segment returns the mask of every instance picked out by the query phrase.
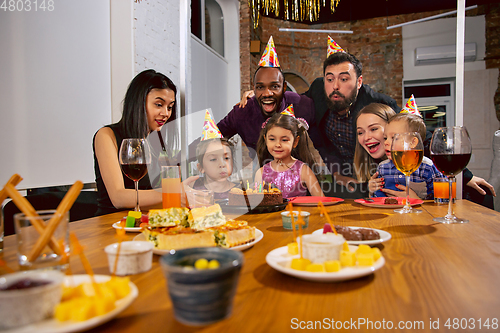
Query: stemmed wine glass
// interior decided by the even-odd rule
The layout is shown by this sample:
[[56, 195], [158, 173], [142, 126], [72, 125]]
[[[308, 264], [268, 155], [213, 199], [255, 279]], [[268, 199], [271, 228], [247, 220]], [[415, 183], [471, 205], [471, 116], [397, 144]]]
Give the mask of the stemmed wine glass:
[[403, 208], [394, 210], [395, 212], [402, 213], [421, 213], [421, 210], [413, 209], [410, 204], [409, 192], [410, 186], [410, 175], [418, 169], [423, 159], [423, 144], [420, 135], [416, 132], [409, 132], [405, 133], [399, 133], [394, 135], [391, 148], [391, 154], [392, 160], [397, 169], [405, 175], [406, 181], [406, 202]]
[[123, 139], [119, 152], [119, 160], [123, 173], [134, 182], [136, 193], [136, 205], [134, 210], [140, 212], [139, 202], [138, 185], [139, 180], [145, 176], [148, 170], [148, 166], [151, 162], [151, 156], [149, 144], [146, 139]]
[[435, 218], [432, 220], [442, 223], [467, 223], [468, 221], [455, 216], [452, 209], [453, 200], [452, 191], [453, 178], [466, 167], [471, 157], [472, 147], [471, 141], [468, 133], [465, 127], [461, 126], [455, 126], [453, 127], [443, 127], [435, 129], [431, 140], [430, 151], [433, 162], [437, 169], [447, 176], [449, 181], [449, 199], [448, 214], [444, 217]]

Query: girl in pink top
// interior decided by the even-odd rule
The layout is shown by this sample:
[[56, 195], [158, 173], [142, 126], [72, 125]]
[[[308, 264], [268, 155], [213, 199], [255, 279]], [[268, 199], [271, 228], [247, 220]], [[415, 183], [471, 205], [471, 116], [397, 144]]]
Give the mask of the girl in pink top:
[[309, 137], [307, 133], [307, 124], [305, 121], [296, 119], [291, 109], [291, 113], [284, 111], [283, 113], [274, 115], [266, 121], [263, 125], [257, 145], [257, 153], [261, 167], [257, 172], [255, 177], [255, 181], [275, 184], [282, 192], [284, 198], [307, 195], [307, 190], [314, 196], [324, 196], [323, 192], [317, 179], [311, 168], [314, 163], [313, 157], [308, 147], [309, 141]]

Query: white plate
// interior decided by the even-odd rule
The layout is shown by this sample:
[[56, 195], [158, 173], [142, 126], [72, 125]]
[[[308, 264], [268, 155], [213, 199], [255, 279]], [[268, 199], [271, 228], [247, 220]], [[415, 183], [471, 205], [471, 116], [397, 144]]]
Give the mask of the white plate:
[[[92, 318], [82, 322], [68, 321], [60, 322], [53, 318], [44, 320], [36, 323], [3, 332], [8, 333], [49, 332], [53, 333], [62, 332], [78, 332], [90, 329], [106, 322], [112, 319], [128, 307], [138, 295], [138, 290], [134, 283], [130, 282], [129, 283], [131, 290], [127, 296], [115, 302], [115, 309], [103, 315]], [[78, 275], [66, 276], [64, 283], [67, 285], [78, 284], [91, 281], [89, 275], [83, 274], [85, 275]], [[104, 282], [110, 279], [112, 276], [104, 275], [94, 275], [96, 282]]]
[[[299, 255], [289, 255], [287, 245], [273, 250], [267, 254], [266, 261], [271, 267], [285, 274], [293, 276], [300, 279], [318, 282], [338, 282], [357, 278], [371, 274], [385, 265], [385, 261], [384, 257], [379, 258], [374, 264], [373, 266], [358, 266], [342, 268], [340, 271], [328, 273], [320, 273], [301, 271], [290, 268], [292, 258], [299, 258]], [[356, 251], [357, 246], [350, 245], [349, 247], [351, 251]]]
[[[349, 228], [354, 229], [370, 229], [378, 232], [380, 236], [380, 239], [374, 240], [351, 241], [348, 240], [347, 243], [351, 245], [358, 245], [363, 244], [370, 245], [379, 244], [386, 241], [390, 240], [392, 236], [391, 235], [390, 233], [382, 230], [370, 228], [356, 227], [349, 226]], [[323, 229], [317, 229], [319, 230], [315, 230], [312, 234], [321, 234], [323, 233]]]
[[[124, 227], [125, 231], [130, 232], [141, 232], [141, 227]], [[116, 229], [121, 229], [120, 222], [120, 221], [116, 222], [111, 226]]]
[[[257, 243], [263, 238], [263, 232], [256, 228], [255, 233], [255, 240], [249, 243], [229, 248], [229, 249], [234, 250], [242, 251], [247, 249], [253, 246]], [[162, 250], [154, 248], [153, 249], [153, 253], [159, 255], [163, 255], [169, 253], [170, 250]], [[145, 241], [146, 239], [143, 233], [134, 237], [134, 240], [139, 241]]]

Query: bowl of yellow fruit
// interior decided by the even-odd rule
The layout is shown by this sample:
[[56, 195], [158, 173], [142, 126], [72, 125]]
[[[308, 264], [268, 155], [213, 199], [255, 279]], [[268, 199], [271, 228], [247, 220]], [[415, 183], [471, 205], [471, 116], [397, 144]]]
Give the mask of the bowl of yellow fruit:
[[205, 247], [177, 250], [173, 250], [161, 257], [160, 262], [167, 281], [168, 291], [173, 304], [175, 318], [180, 322], [187, 325], [197, 326], [206, 325], [226, 318], [231, 314], [233, 300], [243, 262], [243, 254], [239, 251], [234, 251], [227, 249], [215, 247]]

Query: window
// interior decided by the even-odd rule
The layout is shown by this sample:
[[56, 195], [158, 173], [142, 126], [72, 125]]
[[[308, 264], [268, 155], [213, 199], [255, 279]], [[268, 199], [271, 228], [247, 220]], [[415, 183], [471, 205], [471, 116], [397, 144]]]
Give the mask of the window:
[[191, 33], [194, 35], [215, 51], [222, 56], [224, 56], [224, 19], [221, 7], [215, 0], [191, 0]]

